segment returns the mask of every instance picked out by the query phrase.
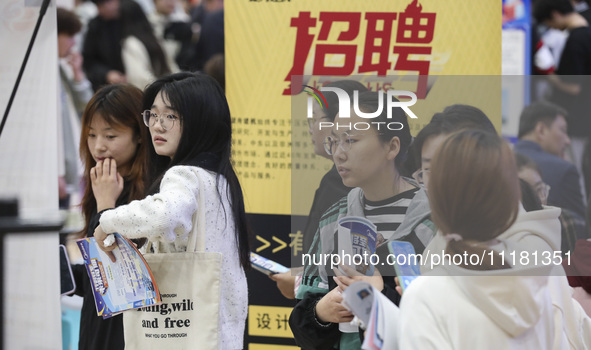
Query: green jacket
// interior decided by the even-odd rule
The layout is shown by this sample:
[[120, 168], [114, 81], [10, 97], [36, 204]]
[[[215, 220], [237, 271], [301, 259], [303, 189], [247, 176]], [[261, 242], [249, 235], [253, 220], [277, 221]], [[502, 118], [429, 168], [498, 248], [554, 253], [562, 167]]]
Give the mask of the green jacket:
[[[325, 294], [329, 291], [334, 283], [327, 273], [327, 268], [324, 264], [317, 265], [316, 262], [323, 260], [322, 257], [335, 252], [334, 241], [334, 235], [338, 228], [338, 221], [345, 216], [359, 216], [364, 217], [364, 198], [363, 191], [359, 188], [355, 188], [346, 196], [329, 208], [322, 216], [311, 247], [308, 253], [316, 259], [313, 264], [304, 264], [304, 271], [301, 283], [295, 298], [302, 299], [294, 309], [289, 321], [297, 343], [305, 349], [325, 349], [327, 345], [325, 341], [338, 340], [335, 345], [336, 350], [361, 349], [360, 337], [358, 333], [340, 333], [337, 325], [319, 325], [311, 309], [315, 308], [315, 303]], [[404, 220], [395, 232], [389, 237], [384, 237], [387, 241], [394, 240], [399, 240], [411, 241], [419, 254], [435, 235], [436, 229], [430, 219], [430, 210], [426, 192], [422, 189], [416, 193], [408, 207]], [[390, 266], [388, 272], [384, 273], [380, 270], [383, 276], [394, 276], [394, 269]], [[393, 284], [393, 278], [388, 277], [384, 283]], [[392, 285], [392, 292], [397, 294]], [[381, 247], [387, 247], [384, 243]], [[330, 265], [330, 259], [326, 262]]]

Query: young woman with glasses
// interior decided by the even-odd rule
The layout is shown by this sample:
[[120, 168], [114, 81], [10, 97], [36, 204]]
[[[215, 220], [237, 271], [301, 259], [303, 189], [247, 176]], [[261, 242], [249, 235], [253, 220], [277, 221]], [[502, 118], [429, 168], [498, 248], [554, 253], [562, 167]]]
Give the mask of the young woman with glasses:
[[[561, 232], [560, 236], [561, 240], [560, 248], [563, 253], [572, 252], [578, 239], [587, 237], [585, 220], [569, 209], [561, 208], [560, 214]], [[530, 185], [537, 195], [541, 204], [546, 206], [548, 196], [551, 189], [550, 186], [543, 182], [540, 169], [532, 159], [516, 152], [515, 156], [518, 170], [518, 176]], [[529, 209], [524, 201], [524, 208], [529, 211]]]
[[476, 129], [497, 133], [490, 119], [478, 108], [468, 105], [455, 104], [447, 107], [441, 112], [435, 114], [430, 121], [417, 135], [414, 139], [409, 152], [412, 157], [412, 162], [407, 162], [407, 164], [411, 163], [416, 164], [415, 169], [409, 169], [413, 174], [413, 178], [427, 190], [430, 174], [430, 164], [436, 152], [446, 137], [452, 133], [464, 129]]
[[210, 76], [190, 73], [177, 73], [160, 78], [146, 88], [143, 101], [144, 111], [142, 115], [152, 137], [151, 145], [158, 156], [167, 160], [168, 164], [152, 186], [150, 195], [143, 199], [105, 212], [101, 217], [95, 236], [101, 248], [109, 254], [115, 245], [105, 247], [104, 241], [110, 234], [117, 232], [129, 238], [147, 238], [155, 252], [182, 252], [186, 250], [193, 224], [192, 218], [197, 209], [199, 192], [204, 192], [204, 207], [208, 220], [206, 227], [205, 250], [222, 254], [220, 316], [221, 327], [218, 331], [220, 349], [242, 349], [248, 299], [245, 272], [250, 266], [250, 243], [243, 198], [240, 184], [231, 163], [231, 116], [223, 90]]
[[[377, 249], [378, 254], [385, 260], [387, 245], [382, 243], [392, 240], [406, 240], [413, 244], [417, 253], [421, 252], [435, 233], [430, 221], [423, 221], [430, 211], [425, 195], [417, 196], [420, 187], [411, 179], [401, 176], [399, 169], [406, 156], [411, 137], [406, 117], [402, 109], [396, 108], [392, 111], [392, 119], [387, 119], [387, 107], [377, 117], [371, 120], [359, 118], [351, 105], [351, 118], [336, 118], [330, 136], [325, 139], [326, 150], [332, 157], [344, 185], [354, 188], [347, 195], [326, 211], [322, 217], [312, 245], [308, 254], [336, 254], [338, 219], [348, 216], [359, 216], [367, 218], [376, 225], [381, 245]], [[298, 345], [307, 349], [317, 349], [332, 348], [336, 345], [340, 349], [359, 349], [361, 345], [359, 333], [340, 333], [339, 324], [351, 321], [354, 316], [340, 304], [342, 298], [340, 292], [356, 280], [367, 279], [392, 300], [399, 301], [399, 296], [394, 287], [394, 267], [385, 265], [384, 276], [367, 277], [363, 276], [351, 277], [341, 276], [333, 279], [329, 265], [304, 265], [304, 275], [296, 297], [301, 300], [294, 309], [290, 317], [290, 325]], [[360, 110], [366, 113], [376, 111], [380, 103], [386, 106], [385, 97], [375, 92], [364, 92], [359, 94], [358, 103]], [[396, 127], [386, 127], [392, 123], [396, 123]]]
[[[85, 219], [84, 229], [79, 233], [80, 237], [92, 237], [101, 215], [107, 209], [128, 203], [133, 200], [144, 198], [146, 190], [149, 185], [149, 147], [150, 139], [148, 131], [143, 124], [140, 114], [142, 107], [142, 92], [136, 87], [129, 85], [107, 85], [98, 91], [89, 102], [83, 114], [81, 130], [80, 153], [85, 164], [84, 179], [86, 185], [81, 205], [81, 209]], [[84, 265], [72, 265], [77, 287], [76, 294], [84, 297], [81, 313], [79, 349], [124, 349], [122, 314], [107, 319], [97, 316], [95, 301], [88, 274]]]
[[[332, 205], [348, 193], [350, 188], [343, 184], [334, 163], [331, 168], [322, 178], [318, 188], [315, 193], [308, 217], [303, 232], [303, 252], [307, 252], [311, 245], [322, 214]], [[315, 101], [313, 103], [312, 118], [308, 118], [309, 133], [315, 154], [320, 157], [332, 160], [332, 156], [326, 152], [323, 142], [331, 131], [331, 127], [322, 127], [322, 123], [328, 123], [333, 122], [338, 111], [338, 96], [332, 91], [322, 91], [327, 103], [325, 108]], [[277, 286], [283, 295], [290, 299], [295, 299], [294, 289], [301, 276], [301, 267], [294, 268], [285, 273], [273, 274], [269, 276], [273, 281], [277, 282]], [[362, 92], [368, 90], [363, 84], [354, 80], [340, 80], [328, 83], [322, 87], [335, 88], [341, 88], [351, 99], [355, 91]]]

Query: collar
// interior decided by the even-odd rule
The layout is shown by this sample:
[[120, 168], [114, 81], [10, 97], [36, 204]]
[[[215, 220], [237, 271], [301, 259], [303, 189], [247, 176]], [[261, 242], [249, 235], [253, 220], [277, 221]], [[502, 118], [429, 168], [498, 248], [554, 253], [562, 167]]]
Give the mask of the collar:
[[527, 140], [519, 140], [515, 145], [516, 150], [517, 149], [529, 149], [543, 152], [543, 150], [541, 146], [537, 143], [533, 141]]

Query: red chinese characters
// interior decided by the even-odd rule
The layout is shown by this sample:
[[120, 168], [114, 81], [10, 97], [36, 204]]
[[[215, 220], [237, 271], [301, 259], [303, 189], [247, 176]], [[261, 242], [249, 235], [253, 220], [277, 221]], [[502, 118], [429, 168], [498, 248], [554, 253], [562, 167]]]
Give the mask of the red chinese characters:
[[[339, 42], [352, 42], [358, 36], [360, 27], [361, 13], [343, 12], [320, 12], [320, 20], [322, 23], [318, 39], [320, 41], [327, 41], [329, 36], [330, 30], [334, 22], [344, 22], [348, 24], [348, 29], [340, 33], [338, 37], [339, 44], [317, 44], [314, 62], [313, 75], [349, 75], [354, 70], [357, 48], [357, 44], [342, 44]], [[327, 54], [342, 54], [345, 56], [344, 65], [341, 67], [333, 67], [325, 65], [325, 59]]]
[[[298, 16], [291, 19], [290, 26], [296, 28], [295, 53], [292, 67], [285, 79], [295, 86], [301, 86], [302, 82], [292, 81], [292, 76], [301, 76], [305, 74], [305, 64], [313, 47], [314, 51], [312, 75], [348, 75], [359, 73], [375, 72], [377, 75], [384, 76], [390, 71], [412, 71], [422, 75], [428, 75], [430, 62], [427, 56], [431, 54], [431, 44], [435, 31], [436, 13], [423, 12], [418, 0], [413, 0], [404, 11], [399, 13], [381, 12], [320, 12], [317, 19], [308, 12], [300, 12]], [[426, 77], [419, 79], [419, 85], [416, 96], [421, 99], [426, 93]], [[362, 21], [366, 30], [362, 49], [355, 41], [359, 37]], [[328, 64], [326, 58], [336, 54], [341, 65]], [[357, 64], [358, 49], [363, 52], [361, 64]], [[394, 46], [392, 42], [394, 23], [397, 24]], [[291, 86], [284, 90], [283, 95], [292, 94]], [[313, 33], [319, 22], [320, 26], [317, 38]], [[329, 36], [336, 37], [336, 43], [329, 43]], [[394, 62], [390, 61], [391, 54], [398, 55]], [[296, 87], [292, 93], [299, 93], [300, 89]]]

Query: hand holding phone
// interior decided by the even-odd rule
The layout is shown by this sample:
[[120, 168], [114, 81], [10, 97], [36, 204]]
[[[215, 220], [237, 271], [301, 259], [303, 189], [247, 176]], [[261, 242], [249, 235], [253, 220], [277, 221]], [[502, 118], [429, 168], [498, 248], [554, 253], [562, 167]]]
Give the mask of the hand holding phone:
[[389, 252], [393, 255], [394, 267], [398, 280], [398, 284], [403, 292], [413, 280], [420, 276], [419, 261], [419, 255], [416, 254], [414, 248], [411, 243], [403, 241], [392, 241], [388, 243]]

